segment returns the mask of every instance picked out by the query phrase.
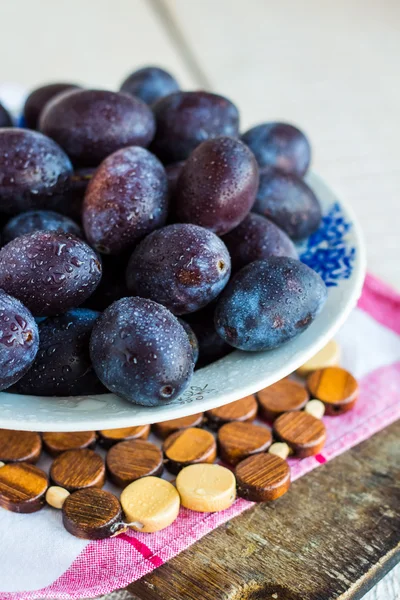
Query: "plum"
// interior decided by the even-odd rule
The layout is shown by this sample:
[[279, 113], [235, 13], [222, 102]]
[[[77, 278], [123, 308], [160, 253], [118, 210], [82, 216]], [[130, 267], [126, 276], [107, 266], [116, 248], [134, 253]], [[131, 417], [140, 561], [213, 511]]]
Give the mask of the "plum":
[[99, 378], [108, 389], [125, 399], [134, 403], [149, 406], [156, 406], [171, 402], [182, 394], [188, 385], [193, 372], [193, 352], [186, 332], [175, 316], [163, 306], [153, 301], [137, 297], [121, 299], [108, 307], [96, 322], [92, 331], [90, 350], [93, 366]]
[[150, 66], [139, 69], [130, 74], [124, 81], [121, 86], [120, 91], [124, 92], [139, 98], [144, 102], [149, 105], [162, 98], [170, 94], [179, 90], [179, 86], [176, 80], [166, 71], [158, 67]]
[[35, 316], [49, 316], [58, 314], [80, 305], [87, 299], [97, 286], [101, 278], [101, 264], [94, 250], [80, 239], [70, 234], [55, 231], [37, 231], [19, 237], [10, 242], [0, 250], [0, 287], [23, 302]]
[[39, 347], [39, 334], [37, 325], [30, 311], [17, 299], [9, 295], [0, 288], [0, 390], [4, 390], [14, 384], [26, 373], [33, 363]]
[[78, 225], [71, 219], [54, 211], [36, 210], [22, 213], [10, 219], [2, 231], [2, 235], [3, 243], [6, 244], [19, 236], [41, 230], [52, 231], [61, 231], [65, 233], [70, 233], [78, 237], [82, 237], [83, 233]]
[[37, 129], [38, 122], [43, 109], [47, 103], [61, 93], [72, 90], [80, 89], [80, 86], [70, 83], [51, 83], [34, 89], [27, 97], [23, 110], [23, 115], [26, 127], [30, 129]]
[[232, 279], [220, 297], [215, 312], [215, 324], [217, 332], [229, 344], [242, 350], [251, 351], [267, 350], [276, 348], [304, 331], [321, 311], [327, 296], [327, 292], [324, 282], [318, 274], [300, 261], [286, 257], [271, 257], [266, 259], [254, 262], [241, 269]]

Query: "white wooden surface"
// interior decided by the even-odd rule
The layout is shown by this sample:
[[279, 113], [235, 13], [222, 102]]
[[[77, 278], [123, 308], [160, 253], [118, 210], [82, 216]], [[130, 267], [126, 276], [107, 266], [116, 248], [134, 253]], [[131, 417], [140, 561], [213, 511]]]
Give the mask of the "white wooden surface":
[[[172, 71], [186, 89], [203, 87], [206, 81], [212, 89], [230, 97], [241, 107], [243, 128], [262, 121], [276, 119], [288, 120], [298, 124], [310, 135], [314, 149], [314, 167], [355, 209], [365, 232], [371, 271], [400, 289], [400, 116], [400, 0], [338, 0], [331, 2], [320, 0], [106, 0], [69, 0], [63, 3], [52, 0], [2, 0], [0, 6], [1, 31], [0, 40], [0, 81], [16, 82], [28, 88], [50, 80], [71, 80], [95, 87], [115, 89], [128, 72], [144, 64], [159, 64]], [[396, 568], [364, 600], [397, 600], [400, 596], [400, 568]]]

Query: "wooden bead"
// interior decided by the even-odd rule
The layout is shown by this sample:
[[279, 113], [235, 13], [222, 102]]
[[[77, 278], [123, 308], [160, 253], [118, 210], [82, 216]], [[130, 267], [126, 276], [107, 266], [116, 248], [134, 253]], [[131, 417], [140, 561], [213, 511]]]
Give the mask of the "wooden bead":
[[180, 430], [170, 435], [165, 441], [163, 445], [163, 449], [166, 460], [167, 467], [169, 471], [176, 474], [185, 466], [196, 463], [213, 463], [217, 454], [216, 443], [213, 435], [209, 432], [205, 430], [196, 428], [189, 428], [184, 430]]
[[105, 466], [101, 457], [92, 450], [87, 449], [81, 450], [70, 450], [63, 453], [56, 457], [51, 466], [50, 473], [50, 478], [55, 485], [62, 487], [71, 492], [79, 489], [92, 487], [101, 488], [105, 481]]
[[268, 453], [276, 455], [285, 460], [287, 459], [291, 452], [290, 448], [286, 443], [282, 442], [275, 442], [269, 447], [268, 452]]
[[178, 475], [176, 481], [176, 486], [180, 496], [182, 506], [194, 511], [203, 512], [216, 512], [224, 510], [230, 507], [233, 503], [236, 497], [236, 482], [234, 474], [228, 469], [220, 465], [203, 463], [199, 464], [190, 465], [182, 469]]
[[34, 465], [27, 463], [12, 463], [4, 466], [0, 470], [0, 506], [10, 511], [20, 513], [32, 513], [41, 509], [44, 504], [46, 491], [48, 486], [48, 479], [46, 473]]
[[67, 490], [61, 487], [57, 486], [51, 486], [47, 489], [46, 496], [46, 502], [52, 507], [57, 509], [61, 509], [66, 499], [70, 494]]
[[197, 427], [201, 425], [204, 417], [204, 413], [200, 413], [186, 417], [178, 418], [163, 422], [157, 423], [152, 426], [155, 434], [160, 437], [164, 439], [174, 432], [182, 429], [186, 429], [192, 427]]
[[306, 376], [314, 371], [331, 366], [337, 366], [340, 361], [340, 348], [336, 341], [332, 339], [332, 340], [310, 359], [300, 367], [296, 371], [299, 376]]
[[144, 425], [140, 426], [106, 430], [102, 430], [98, 432], [99, 437], [99, 441], [106, 449], [117, 443], [124, 441], [132, 440], [137, 439], [142, 439], [146, 440], [148, 438], [150, 431], [150, 425]]
[[224, 425], [219, 429], [218, 436], [219, 457], [225, 462], [231, 465], [235, 465], [242, 460], [251, 455], [260, 452], [265, 452], [271, 444], [272, 440], [272, 436], [270, 430], [265, 427], [245, 422], [232, 422]]
[[42, 447], [42, 443], [40, 435], [34, 432], [9, 430], [5, 429], [0, 429], [0, 460], [5, 463], [14, 462], [21, 462], [36, 463], [40, 456]]
[[53, 432], [47, 432], [43, 433], [43, 443], [47, 452], [52, 456], [57, 456], [63, 452], [69, 450], [74, 450], [83, 449], [94, 446], [96, 442], [96, 436], [94, 431], [88, 431], [84, 432], [73, 432], [69, 433]]
[[324, 446], [326, 439], [326, 430], [322, 421], [304, 412], [291, 412], [281, 415], [274, 423], [274, 432], [277, 438], [284, 442], [286, 442], [296, 455], [302, 458], [318, 454]]
[[304, 409], [304, 411], [310, 414], [316, 418], [320, 419], [324, 416], [325, 412], [325, 406], [321, 401], [316, 399], [313, 399], [308, 402], [307, 403]]
[[121, 487], [125, 487], [132, 482], [142, 477], [153, 475], [161, 475], [163, 470], [163, 456], [161, 451], [156, 445], [144, 440], [129, 440], [117, 444], [111, 447], [107, 454], [106, 461], [107, 471], [110, 478], [114, 483]]
[[238, 464], [235, 470], [238, 494], [241, 497], [254, 502], [261, 502], [274, 500], [286, 493], [290, 486], [290, 469], [286, 461], [273, 454], [266, 453], [251, 456]]
[[332, 416], [339, 415], [352, 409], [358, 397], [358, 385], [356, 380], [349, 372], [342, 368], [338, 367], [330, 367], [313, 372], [307, 379], [307, 387], [313, 397], [323, 402], [325, 406], [325, 414]]
[[78, 490], [67, 497], [62, 507], [63, 521], [64, 527], [74, 536], [85, 539], [94, 540], [104, 539], [124, 530], [122, 522], [122, 515], [121, 506], [116, 496], [109, 492], [104, 490], [94, 488]]
[[307, 390], [300, 384], [292, 380], [285, 378], [257, 393], [257, 396], [260, 408], [260, 413], [265, 419], [274, 420], [282, 414], [289, 411], [298, 411], [302, 409], [308, 401], [309, 397]]
[[132, 483], [125, 488], [121, 495], [121, 504], [126, 517], [127, 525], [136, 531], [147, 532], [153, 532], [161, 530], [167, 527], [175, 520], [178, 515], [180, 506], [180, 498], [178, 492], [172, 484], [165, 480], [155, 477], [144, 477]]
[[213, 428], [217, 428], [229, 422], [236, 421], [251, 421], [256, 418], [258, 407], [256, 399], [254, 395], [250, 395], [236, 401], [214, 409], [207, 411], [206, 414], [209, 426]]

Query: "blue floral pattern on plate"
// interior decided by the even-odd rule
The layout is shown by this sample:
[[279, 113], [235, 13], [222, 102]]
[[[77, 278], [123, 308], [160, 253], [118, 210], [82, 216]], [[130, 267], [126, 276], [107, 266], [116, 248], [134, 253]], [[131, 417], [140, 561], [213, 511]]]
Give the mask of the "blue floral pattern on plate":
[[353, 268], [356, 251], [355, 247], [349, 245], [347, 239], [347, 234], [353, 225], [346, 220], [339, 204], [335, 203], [331, 207], [326, 215], [323, 216], [320, 228], [305, 241], [299, 248], [300, 259], [306, 264], [320, 274], [327, 287], [332, 287], [337, 286], [339, 280], [350, 278]]

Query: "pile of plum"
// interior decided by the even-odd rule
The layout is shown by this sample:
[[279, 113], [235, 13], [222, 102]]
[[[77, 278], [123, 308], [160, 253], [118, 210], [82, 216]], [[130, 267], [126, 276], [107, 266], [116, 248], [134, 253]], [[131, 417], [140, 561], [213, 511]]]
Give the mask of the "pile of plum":
[[326, 288], [319, 275], [299, 261], [294, 241], [305, 238], [318, 228], [322, 214], [317, 197], [302, 179], [310, 165], [310, 145], [304, 134], [292, 125], [274, 122], [261, 124], [240, 135], [238, 109], [229, 99], [203, 91], [182, 92], [174, 78], [162, 69], [149, 66], [128, 76], [119, 92], [85, 89], [73, 84], [52, 84], [34, 90], [25, 101], [23, 127], [14, 127], [6, 110], [0, 106], [0, 388], [23, 394], [59, 396], [113, 392], [134, 403], [150, 406], [172, 401], [186, 389], [195, 367], [204, 367], [236, 348], [247, 351], [272, 350], [305, 330], [320, 311], [326, 298]]

